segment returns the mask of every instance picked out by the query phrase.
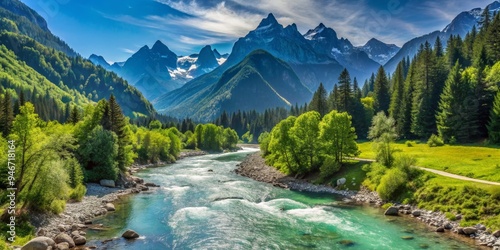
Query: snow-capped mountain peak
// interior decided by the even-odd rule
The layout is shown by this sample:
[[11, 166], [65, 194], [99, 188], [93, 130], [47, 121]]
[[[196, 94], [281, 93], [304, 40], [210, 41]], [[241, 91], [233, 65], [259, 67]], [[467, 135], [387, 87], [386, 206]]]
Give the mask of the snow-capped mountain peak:
[[358, 48], [368, 54], [369, 57], [380, 64], [383, 65], [393, 57], [400, 49], [399, 47], [394, 44], [387, 44], [375, 38], [371, 38], [364, 46], [358, 47]]

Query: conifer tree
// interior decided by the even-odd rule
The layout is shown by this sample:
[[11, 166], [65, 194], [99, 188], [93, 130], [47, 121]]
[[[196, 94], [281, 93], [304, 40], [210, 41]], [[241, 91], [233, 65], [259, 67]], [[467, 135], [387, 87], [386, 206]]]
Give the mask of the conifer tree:
[[332, 91], [329, 96], [328, 100], [330, 108], [330, 110], [338, 110], [339, 106], [339, 90], [337, 85], [335, 85]]
[[341, 73], [338, 79], [338, 106], [337, 110], [340, 112], [348, 112], [350, 109], [350, 103], [352, 98], [351, 81], [349, 72], [345, 68]]
[[7, 137], [10, 133], [14, 119], [13, 109], [12, 102], [12, 98], [9, 91], [6, 91], [0, 107], [2, 112], [1, 111], [0, 122], [0, 127], [3, 137]]
[[314, 94], [311, 102], [309, 106], [309, 111], [317, 111], [320, 115], [322, 117], [329, 111], [327, 97], [327, 92], [322, 83], [321, 82], [317, 90]]
[[489, 139], [491, 143], [500, 144], [500, 90], [498, 90], [496, 95], [492, 110], [491, 110], [489, 123], [488, 126], [488, 133]]
[[404, 83], [404, 90], [401, 103], [400, 113], [398, 116], [398, 120], [396, 120], [396, 131], [400, 137], [409, 138], [412, 136], [411, 132], [411, 128], [412, 116], [411, 118], [412, 111], [413, 97], [415, 81], [415, 71], [416, 65], [414, 62], [410, 67], [406, 79]]
[[68, 123], [75, 124], [80, 120], [80, 116], [79, 111], [77, 106], [75, 105], [71, 111], [67, 121]]
[[470, 75], [467, 71], [462, 74], [460, 72], [460, 66], [457, 61], [446, 82], [445, 88], [442, 94], [438, 112], [436, 116], [437, 122], [437, 126], [440, 137], [446, 142], [453, 138], [460, 142], [467, 142], [473, 140], [477, 134], [478, 129], [477, 112], [478, 106], [474, 96], [475, 87]]
[[383, 67], [381, 65], [380, 67], [377, 74], [374, 85], [374, 107], [376, 112], [383, 111], [387, 113], [389, 108], [390, 102], [389, 85], [389, 81], [387, 77], [386, 73]]
[[390, 102], [389, 112], [390, 116], [397, 122], [401, 113], [402, 103], [404, 91], [404, 61], [401, 61], [398, 65], [394, 74], [392, 87], [391, 104]]

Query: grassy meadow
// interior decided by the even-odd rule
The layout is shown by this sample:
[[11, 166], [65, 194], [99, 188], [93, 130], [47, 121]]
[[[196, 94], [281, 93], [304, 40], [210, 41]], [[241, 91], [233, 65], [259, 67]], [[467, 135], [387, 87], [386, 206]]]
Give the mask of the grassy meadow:
[[[421, 143], [411, 142], [412, 146], [408, 146], [406, 142], [396, 142], [393, 147], [397, 150], [396, 156], [401, 153], [412, 156], [417, 160], [417, 165], [420, 166], [444, 171], [455, 174], [478, 179], [500, 182], [500, 147], [475, 145], [447, 145], [439, 147], [430, 147], [425, 143]], [[372, 148], [372, 142], [363, 142], [358, 144], [359, 150], [361, 151], [360, 158], [375, 159], [375, 153]]]

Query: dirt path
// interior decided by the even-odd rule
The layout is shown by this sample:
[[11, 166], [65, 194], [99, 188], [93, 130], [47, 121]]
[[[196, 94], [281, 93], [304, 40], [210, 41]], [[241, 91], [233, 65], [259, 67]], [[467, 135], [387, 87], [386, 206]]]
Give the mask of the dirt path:
[[[500, 186], [500, 183], [496, 182], [489, 181], [471, 178], [442, 171], [418, 166], [414, 166], [425, 171], [431, 172], [439, 175], [451, 178], [467, 181], [481, 183], [485, 184], [492, 185]], [[372, 159], [356, 158], [352, 158], [355, 160], [371, 162], [375, 162], [376, 161]]]

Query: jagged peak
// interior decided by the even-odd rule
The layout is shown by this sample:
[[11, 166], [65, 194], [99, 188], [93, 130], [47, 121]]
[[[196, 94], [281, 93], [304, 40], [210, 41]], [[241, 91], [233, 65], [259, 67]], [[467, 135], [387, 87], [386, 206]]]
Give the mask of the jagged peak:
[[270, 25], [272, 25], [279, 24], [275, 17], [272, 13], [269, 13], [269, 14], [266, 18], [262, 19], [262, 20], [258, 26], [258, 28], [263, 27]]

